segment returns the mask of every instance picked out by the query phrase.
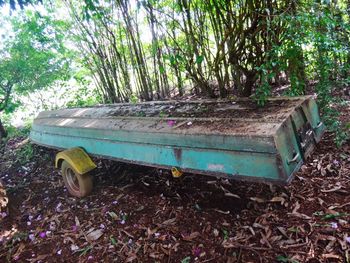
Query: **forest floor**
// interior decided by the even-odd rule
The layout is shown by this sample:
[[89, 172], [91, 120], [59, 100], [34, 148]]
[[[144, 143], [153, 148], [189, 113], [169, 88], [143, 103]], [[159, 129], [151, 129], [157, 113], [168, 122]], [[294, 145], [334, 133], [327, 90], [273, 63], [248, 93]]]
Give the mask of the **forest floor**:
[[[74, 198], [65, 190], [61, 176], [54, 166], [55, 151], [32, 145], [23, 137], [12, 138], [0, 149], [0, 178], [6, 187], [9, 198], [8, 209], [2, 212], [0, 218], [0, 262], [190, 262], [350, 262], [350, 141], [338, 149], [333, 142], [333, 134], [326, 133], [312, 155], [306, 162], [289, 185], [285, 187], [214, 179], [206, 176], [187, 174], [180, 178], [172, 178], [168, 171], [106, 161], [96, 160], [99, 167], [94, 173], [95, 186], [92, 194], [83, 199]], [[343, 119], [350, 123], [350, 104], [342, 108]]]

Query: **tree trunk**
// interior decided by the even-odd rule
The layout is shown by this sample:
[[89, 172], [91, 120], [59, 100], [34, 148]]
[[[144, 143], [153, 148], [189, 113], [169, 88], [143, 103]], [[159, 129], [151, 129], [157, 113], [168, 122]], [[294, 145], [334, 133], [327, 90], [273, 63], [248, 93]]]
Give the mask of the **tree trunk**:
[[256, 71], [246, 71], [245, 74], [245, 82], [243, 88], [244, 89], [240, 91], [240, 96], [245, 97], [250, 97], [248, 96], [252, 95], [252, 91], [257, 79], [257, 75]]
[[[176, 65], [171, 68], [174, 70], [177, 81], [177, 87], [180, 98], [181, 97], [184, 95], [184, 91], [183, 82], [180, 70], [179, 69], [178, 65]], [[167, 51], [170, 55], [171, 52], [169, 47], [170, 47], [166, 39], [167, 38], [164, 38], [164, 42], [166, 49], [167, 47]], [[176, 37], [175, 28], [173, 27], [171, 31], [172, 35], [172, 38], [175, 39]], [[175, 54], [174, 55], [175, 57]]]
[[0, 121], [0, 139], [5, 138], [7, 137], [7, 133], [1, 121], [1, 118]]

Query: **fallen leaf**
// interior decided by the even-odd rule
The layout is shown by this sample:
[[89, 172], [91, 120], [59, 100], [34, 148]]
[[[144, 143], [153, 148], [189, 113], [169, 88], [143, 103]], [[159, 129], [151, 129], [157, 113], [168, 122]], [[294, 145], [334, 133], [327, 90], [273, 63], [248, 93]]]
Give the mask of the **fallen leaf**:
[[150, 228], [147, 228], [147, 234], [148, 238], [158, 231], [158, 228], [155, 228], [151, 230]]
[[242, 198], [240, 196], [229, 192], [227, 192], [226, 191], [225, 196], [229, 197], [233, 197], [238, 199]]
[[77, 245], [73, 244], [72, 243], [70, 247], [71, 251], [77, 251], [79, 248]]
[[293, 213], [288, 213], [288, 215], [290, 215], [303, 219], [310, 220], [311, 218], [311, 217], [301, 213], [297, 212]]
[[80, 223], [76, 215], [75, 218], [75, 224], [79, 229], [80, 227]]
[[258, 203], [265, 203], [266, 201], [264, 199], [256, 197], [250, 197], [250, 201], [251, 200]]
[[191, 241], [201, 235], [200, 234], [199, 232], [194, 232], [192, 233], [188, 236], [182, 235], [182, 239], [186, 241]]
[[277, 197], [273, 197], [270, 201], [270, 202], [274, 202], [281, 203], [282, 206], [286, 201], [285, 198], [284, 198], [280, 196], [275, 196]]
[[97, 240], [103, 235], [103, 231], [101, 229], [97, 229], [97, 230], [92, 231], [86, 235], [86, 238], [88, 242], [91, 242]]
[[332, 188], [327, 190], [323, 189], [321, 189], [321, 192], [326, 193], [335, 192], [341, 189], [343, 187], [341, 186], [336, 186]]
[[172, 218], [167, 220], [166, 220], [162, 223], [161, 224], [162, 226], [173, 225], [175, 223], [176, 219], [177, 218]]
[[114, 220], [119, 220], [120, 218], [116, 213], [112, 211], [113, 212], [107, 212], [108, 215]]
[[297, 201], [294, 208], [292, 212], [292, 214], [296, 213], [297, 211], [300, 207], [300, 205], [298, 201]]
[[212, 209], [215, 211], [222, 214], [226, 214], [226, 215], [230, 214], [230, 211], [224, 211], [217, 209]]
[[18, 257], [25, 248], [25, 247], [24, 243], [20, 243], [19, 247], [17, 248], [16, 252], [13, 256], [13, 258], [14, 258]]
[[342, 260], [342, 257], [333, 253], [329, 253], [325, 254], [322, 254], [322, 257], [328, 259], [335, 259]]
[[29, 259], [27, 259], [27, 261], [32, 262], [36, 262], [41, 261], [45, 259], [50, 255], [47, 254], [45, 255], [38, 255], [37, 257]]
[[129, 255], [129, 256], [125, 261], [126, 263], [131, 262], [137, 259], [137, 256], [134, 254], [133, 254]]

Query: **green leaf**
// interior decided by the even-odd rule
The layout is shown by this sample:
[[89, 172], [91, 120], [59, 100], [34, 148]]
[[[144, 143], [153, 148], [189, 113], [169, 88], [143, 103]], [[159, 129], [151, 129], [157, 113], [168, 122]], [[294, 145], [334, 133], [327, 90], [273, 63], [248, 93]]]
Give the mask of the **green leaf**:
[[291, 259], [288, 257], [286, 257], [282, 255], [278, 255], [276, 258], [276, 259], [278, 262], [289, 263], [299, 263], [299, 261]]
[[80, 257], [85, 255], [94, 247], [91, 245], [88, 246], [77, 251], [80, 252], [81, 252], [79, 256]]
[[159, 70], [161, 74], [165, 73], [165, 69], [161, 64], [159, 67]]
[[229, 234], [227, 230], [226, 229], [222, 229], [223, 235], [224, 240], [228, 240], [229, 236]]
[[346, 213], [337, 213], [333, 214], [327, 214], [323, 217], [322, 218], [323, 220], [334, 219], [338, 217], [343, 217], [349, 215]]
[[114, 220], [118, 220], [119, 218], [119, 217], [115, 212], [111, 211], [112, 212], [108, 212], [108, 215]]
[[157, 54], [158, 50], [159, 46], [158, 48], [158, 43], [156, 42], [154, 43], [152, 43], [151, 51], [153, 56]]
[[291, 227], [287, 229], [287, 230], [291, 232], [298, 233], [299, 231], [298, 227]]
[[113, 236], [110, 236], [110, 240], [112, 245], [117, 245], [117, 242]]
[[191, 259], [189, 256], [184, 258], [181, 260], [181, 263], [189, 263]]
[[280, 255], [279, 254], [276, 258], [277, 261], [286, 263], [289, 262], [289, 259], [284, 256]]
[[177, 54], [176, 53], [175, 57], [177, 61], [183, 61], [184, 59], [181, 55]]
[[170, 55], [169, 60], [170, 60], [170, 64], [172, 65], [176, 65], [176, 60], [174, 56], [172, 55]]
[[200, 55], [198, 57], [197, 55], [196, 62], [197, 64], [201, 64], [204, 60], [204, 56]]

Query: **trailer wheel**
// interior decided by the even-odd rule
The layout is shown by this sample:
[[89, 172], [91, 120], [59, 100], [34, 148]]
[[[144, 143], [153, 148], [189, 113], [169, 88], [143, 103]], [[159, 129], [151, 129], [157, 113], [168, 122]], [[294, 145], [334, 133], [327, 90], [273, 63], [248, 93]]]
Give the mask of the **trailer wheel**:
[[61, 167], [62, 176], [63, 176], [64, 183], [70, 194], [77, 197], [84, 197], [88, 195], [92, 190], [93, 184], [92, 180], [92, 176], [88, 173], [84, 174], [80, 174], [75, 171], [75, 170], [67, 161], [63, 160]]

